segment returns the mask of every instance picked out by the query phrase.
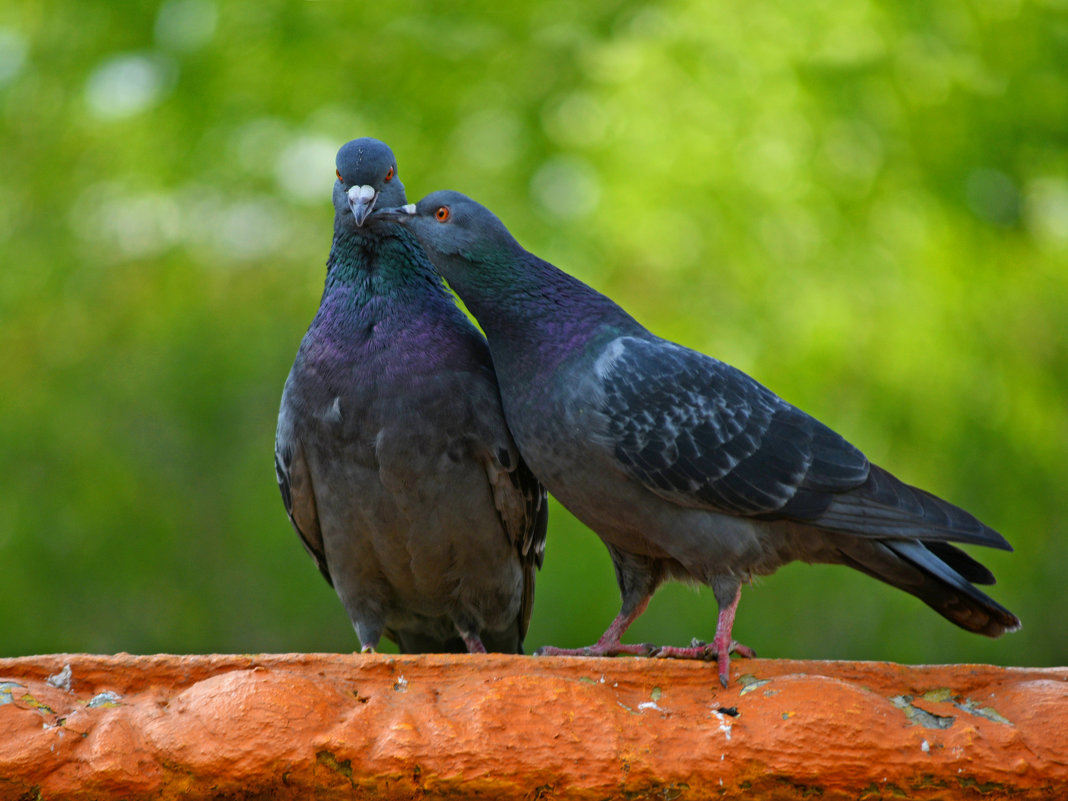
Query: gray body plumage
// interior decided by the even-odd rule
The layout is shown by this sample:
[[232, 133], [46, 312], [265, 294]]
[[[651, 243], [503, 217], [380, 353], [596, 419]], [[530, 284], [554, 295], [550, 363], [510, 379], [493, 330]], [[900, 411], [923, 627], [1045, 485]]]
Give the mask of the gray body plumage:
[[437, 192], [409, 209], [383, 213], [408, 225], [486, 331], [511, 429], [525, 459], [551, 493], [604, 540], [613, 558], [624, 606], [613, 627], [616, 640], [665, 578], [710, 584], [722, 609], [730, 613], [716, 632], [723, 664], [741, 583], [793, 561], [845, 564], [914, 594], [957, 625], [992, 637], [1019, 627], [1016, 617], [971, 585], [994, 582], [991, 572], [950, 543], [962, 542], [1012, 550], [1002, 536], [963, 510], [891, 476], [836, 433], [730, 365], [652, 335], [612, 301], [521, 248], [492, 213], [457, 192]]
[[[1016, 625], [1015, 619], [967, 582], [992, 583], [991, 574], [952, 545], [950, 541], [1004, 547], [1004, 539], [964, 511], [905, 483], [873, 464], [839, 435], [730, 366], [652, 335], [615, 335], [602, 344], [595, 336], [584, 349], [555, 368], [554, 392], [507, 393], [506, 407], [518, 422], [513, 430], [525, 458], [552, 493], [610, 546], [618, 570], [624, 561], [623, 583], [650, 594], [665, 577], [717, 586], [720, 603], [729, 603], [740, 584], [795, 560], [849, 565], [918, 595], [958, 625], [993, 637]], [[940, 561], [940, 576], [929, 568]]]
[[339, 150], [334, 239], [322, 303], [301, 344], [283, 392], [276, 439], [276, 469], [285, 507], [302, 541], [343, 602], [365, 650], [375, 648], [384, 633], [407, 652], [479, 650], [520, 652], [531, 612], [535, 568], [542, 563], [547, 512], [542, 488], [523, 462], [505, 423], [486, 342], [452, 301], [413, 236], [400, 225], [367, 217], [377, 198], [394, 204], [405, 200], [391, 152], [378, 141], [353, 141]]

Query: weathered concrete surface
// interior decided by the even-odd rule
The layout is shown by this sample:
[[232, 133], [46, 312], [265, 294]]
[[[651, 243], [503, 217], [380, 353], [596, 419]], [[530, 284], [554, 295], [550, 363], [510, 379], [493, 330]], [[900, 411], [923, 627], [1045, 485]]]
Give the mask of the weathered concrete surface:
[[719, 688], [713, 664], [647, 659], [545, 658], [501, 656], [262, 655], [236, 656], [98, 656], [77, 654], [0, 659], [0, 799], [398, 798], [567, 799], [1068, 799], [1068, 668], [1034, 669], [963, 665], [910, 667], [891, 664], [736, 659], [729, 690]]

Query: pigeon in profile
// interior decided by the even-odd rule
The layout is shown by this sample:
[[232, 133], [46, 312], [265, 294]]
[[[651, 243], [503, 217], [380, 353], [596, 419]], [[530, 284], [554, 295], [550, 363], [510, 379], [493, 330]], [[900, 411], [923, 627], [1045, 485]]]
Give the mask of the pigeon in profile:
[[521, 652], [533, 603], [535, 568], [542, 564], [547, 518], [545, 491], [524, 463], [507, 428], [485, 339], [456, 305], [411, 232], [394, 222], [369, 216], [376, 204], [403, 204], [405, 197], [393, 152], [381, 141], [363, 137], [341, 146], [336, 161], [334, 233], [321, 305], [302, 341], [283, 391], [275, 445], [276, 472], [286, 512], [319, 569], [340, 597], [365, 651], [375, 651], [383, 634], [397, 642], [402, 652]]
[[[730, 652], [753, 655], [730, 638], [742, 583], [794, 560], [847, 565], [912, 594], [962, 628], [993, 637], [1020, 627], [1017, 617], [971, 585], [994, 583], [992, 573], [950, 542], [1012, 549], [1002, 536], [959, 508], [897, 479], [832, 430], [785, 401], [741, 371], [715, 359], [653, 335], [608, 298], [522, 248], [493, 213], [458, 192], [435, 192], [416, 204], [379, 212], [408, 226], [486, 332], [509, 426], [524, 458], [549, 491], [603, 540], [612, 556], [623, 608], [596, 645], [581, 649], [542, 648], [539, 653], [605, 655], [624, 653], [718, 659], [720, 680], [726, 687]], [[668, 578], [712, 586], [720, 611], [714, 640], [684, 648], [621, 644], [620, 637], [645, 608], [655, 589]]]

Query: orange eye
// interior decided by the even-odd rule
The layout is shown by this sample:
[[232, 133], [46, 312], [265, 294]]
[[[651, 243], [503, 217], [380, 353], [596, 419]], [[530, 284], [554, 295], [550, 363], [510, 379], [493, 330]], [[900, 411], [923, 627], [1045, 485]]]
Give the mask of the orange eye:
[[435, 218], [440, 222], [445, 222], [449, 220], [451, 216], [451, 212], [448, 206], [442, 206], [437, 209], [435, 213]]
[[394, 176], [394, 170], [392, 166], [391, 166], [388, 171], [386, 175], [384, 180], [387, 182], [391, 181]]
[[338, 168], [335, 171], [338, 181], [340, 181], [344, 184], [344, 180]]

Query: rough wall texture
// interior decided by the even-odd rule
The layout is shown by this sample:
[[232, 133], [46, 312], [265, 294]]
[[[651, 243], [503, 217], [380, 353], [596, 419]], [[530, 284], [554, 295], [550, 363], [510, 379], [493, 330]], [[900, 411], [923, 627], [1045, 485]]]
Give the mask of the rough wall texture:
[[0, 660], [0, 799], [398, 798], [570, 799], [1068, 799], [1068, 669], [1031, 669], [965, 665], [908, 667], [895, 664], [736, 660], [729, 690], [720, 689], [712, 664], [646, 659], [543, 658], [496, 656], [266, 655], [242, 656], [53, 655]]

